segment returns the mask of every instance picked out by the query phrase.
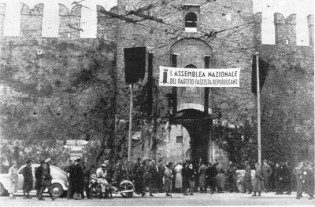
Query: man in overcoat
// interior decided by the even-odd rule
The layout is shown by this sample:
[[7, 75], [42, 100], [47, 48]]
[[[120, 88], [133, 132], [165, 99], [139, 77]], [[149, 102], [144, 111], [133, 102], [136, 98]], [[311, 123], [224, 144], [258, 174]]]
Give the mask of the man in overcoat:
[[265, 192], [269, 192], [270, 187], [269, 186], [269, 179], [272, 173], [272, 170], [269, 164], [268, 164], [266, 159], [264, 159], [263, 162], [263, 164], [261, 168], [263, 178], [263, 182], [265, 190]]
[[[84, 184], [83, 170], [82, 167], [81, 163], [81, 159], [77, 159], [75, 164], [73, 168], [73, 182], [74, 180], [73, 191], [75, 193], [77, 193], [78, 197], [80, 194], [82, 199], [84, 199], [85, 198], [83, 190]], [[80, 197], [75, 198], [78, 199], [80, 199]]]
[[40, 166], [35, 169], [35, 180], [36, 178], [35, 183], [36, 195], [39, 199], [39, 194], [41, 187], [42, 176], [43, 170], [43, 164], [46, 163], [42, 160], [41, 162], [40, 160]]
[[31, 198], [29, 194], [29, 193], [33, 188], [33, 178], [32, 173], [31, 160], [27, 160], [26, 162], [26, 166], [22, 169], [21, 173], [22, 173], [24, 178], [23, 183], [23, 197], [24, 199], [29, 198]]

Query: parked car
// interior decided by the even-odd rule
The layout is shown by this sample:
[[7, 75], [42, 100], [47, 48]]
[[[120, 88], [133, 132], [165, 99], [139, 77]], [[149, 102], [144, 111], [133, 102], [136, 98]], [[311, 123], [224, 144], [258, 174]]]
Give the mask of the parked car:
[[[244, 180], [245, 170], [238, 170], [236, 171], [237, 175], [237, 186], [239, 191], [242, 192], [244, 191]], [[251, 170], [251, 174], [252, 180], [252, 182], [254, 177], [255, 171], [255, 170]], [[252, 183], [253, 185], [253, 182]]]
[[[58, 167], [53, 165], [50, 165], [50, 170], [52, 178], [52, 183], [50, 187], [50, 190], [54, 196], [55, 197], [61, 197], [68, 189], [67, 173]], [[9, 175], [7, 174], [0, 174], [0, 196], [3, 196], [8, 194], [7, 190], [9, 185]], [[22, 174], [20, 174], [22, 169], [27, 165], [24, 165], [19, 168], [18, 173], [18, 192], [22, 191], [24, 178]], [[32, 164], [33, 184], [33, 189], [35, 186], [35, 169], [41, 165], [39, 164]], [[48, 190], [47, 188], [44, 192], [45, 192], [49, 191]]]

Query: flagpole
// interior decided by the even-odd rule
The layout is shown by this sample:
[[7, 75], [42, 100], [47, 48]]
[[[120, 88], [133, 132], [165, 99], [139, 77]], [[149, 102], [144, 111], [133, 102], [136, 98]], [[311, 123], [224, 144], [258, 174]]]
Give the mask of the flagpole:
[[257, 85], [256, 89], [257, 93], [257, 114], [258, 136], [258, 162], [260, 165], [262, 160], [261, 153], [261, 113], [260, 96], [260, 87], [259, 70], [259, 52], [257, 52], [255, 53], [256, 59], [256, 79]]
[[133, 112], [132, 114], [133, 110], [133, 84], [131, 84], [130, 87], [130, 105], [129, 118], [129, 122], [128, 139], [128, 161], [131, 161], [131, 142], [132, 130]]

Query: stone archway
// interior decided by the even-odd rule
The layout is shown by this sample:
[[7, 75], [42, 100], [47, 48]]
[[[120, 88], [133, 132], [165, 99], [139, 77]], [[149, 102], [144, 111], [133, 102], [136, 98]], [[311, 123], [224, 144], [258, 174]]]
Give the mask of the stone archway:
[[172, 120], [172, 124], [179, 124], [184, 126], [187, 130], [189, 134], [190, 138], [190, 149], [191, 159], [192, 159], [194, 163], [198, 163], [198, 161], [201, 157], [204, 161], [209, 161], [208, 150], [210, 135], [209, 137], [211, 126], [211, 119], [205, 116], [205, 114], [201, 111], [200, 111], [193, 109], [186, 109], [184, 110], [178, 111], [174, 116]]

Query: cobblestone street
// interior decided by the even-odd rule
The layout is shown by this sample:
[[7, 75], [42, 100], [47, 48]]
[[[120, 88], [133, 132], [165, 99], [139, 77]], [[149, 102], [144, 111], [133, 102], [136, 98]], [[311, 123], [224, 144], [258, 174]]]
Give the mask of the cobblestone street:
[[141, 197], [136, 195], [133, 199], [126, 199], [119, 197], [111, 199], [100, 199], [68, 200], [65, 198], [58, 199], [54, 201], [47, 197], [45, 201], [39, 201], [35, 198], [27, 200], [24, 199], [20, 196], [13, 200], [8, 197], [0, 197], [0, 206], [111, 206], [115, 205], [124, 206], [186, 206], [201, 205], [205, 206], [214, 205], [229, 205], [233, 206], [240, 205], [272, 205], [276, 206], [281, 205], [290, 205], [294, 206], [301, 205], [315, 206], [315, 200], [309, 200], [306, 194], [299, 200], [295, 199], [295, 192], [291, 195], [281, 195], [277, 196], [272, 193], [263, 193], [261, 197], [253, 197], [249, 194], [231, 193], [214, 194], [212, 195], [208, 193], [204, 194], [197, 193], [192, 196], [184, 196], [181, 194], [173, 194], [173, 197], [166, 197], [165, 194], [154, 194], [154, 197]]

